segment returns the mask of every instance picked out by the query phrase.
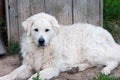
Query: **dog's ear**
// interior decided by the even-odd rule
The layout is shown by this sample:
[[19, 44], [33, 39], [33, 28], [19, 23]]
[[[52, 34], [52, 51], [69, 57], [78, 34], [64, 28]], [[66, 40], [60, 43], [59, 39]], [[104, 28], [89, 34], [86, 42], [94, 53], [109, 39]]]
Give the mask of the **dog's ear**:
[[31, 34], [31, 28], [33, 24], [33, 20], [32, 19], [28, 19], [22, 22], [22, 26], [27, 34], [27, 36], [30, 36]]
[[54, 18], [49, 19], [50, 22], [53, 28], [58, 35], [60, 31], [60, 25], [59, 25], [57, 20], [53, 17]]

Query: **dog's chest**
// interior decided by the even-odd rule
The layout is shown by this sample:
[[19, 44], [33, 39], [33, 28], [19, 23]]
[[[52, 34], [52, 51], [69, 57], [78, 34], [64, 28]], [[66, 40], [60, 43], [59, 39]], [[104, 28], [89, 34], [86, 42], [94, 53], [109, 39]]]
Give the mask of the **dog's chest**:
[[[34, 62], [33, 62], [33, 65], [36, 71], [40, 70], [40, 69], [43, 69], [46, 68], [46, 67], [51, 66], [54, 59], [54, 56], [51, 54], [50, 50], [47, 49], [47, 48], [42, 50], [38, 50], [37, 54], [34, 54], [34, 58], [33, 58], [34, 60], [33, 60]], [[47, 50], [46, 50], [47, 49]]]
[[41, 68], [41, 62], [42, 58], [41, 60], [41, 54], [39, 52], [37, 55], [36, 53], [33, 57], [33, 64], [32, 65], [36, 71], [40, 70]]

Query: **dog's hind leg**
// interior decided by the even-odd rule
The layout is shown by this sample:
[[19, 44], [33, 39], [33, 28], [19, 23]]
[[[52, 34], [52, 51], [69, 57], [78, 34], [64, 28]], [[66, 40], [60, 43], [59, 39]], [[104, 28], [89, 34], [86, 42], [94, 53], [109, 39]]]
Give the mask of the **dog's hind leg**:
[[89, 68], [93, 67], [93, 66], [87, 63], [81, 63], [83, 64], [79, 64], [78, 67], [79, 71], [83, 71]]
[[93, 67], [93, 66], [87, 63], [83, 63], [81, 64], [77, 64], [73, 66], [70, 70], [66, 71], [67, 72], [71, 74], [77, 73], [79, 71], [83, 71], [89, 68]]
[[111, 73], [111, 71], [117, 67], [118, 66], [118, 62], [112, 61], [110, 62], [108, 62], [106, 66], [106, 68], [105, 66], [101, 72], [102, 72], [102, 73], [107, 75]]

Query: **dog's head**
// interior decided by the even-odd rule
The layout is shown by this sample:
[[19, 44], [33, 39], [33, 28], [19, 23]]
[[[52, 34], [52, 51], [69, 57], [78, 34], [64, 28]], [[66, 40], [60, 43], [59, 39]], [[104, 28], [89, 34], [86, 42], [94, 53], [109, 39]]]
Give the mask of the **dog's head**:
[[31, 37], [36, 46], [40, 46], [43, 47], [47, 46], [52, 38], [59, 33], [59, 28], [60, 28], [57, 20], [52, 16], [45, 13], [39, 13], [37, 14], [32, 16], [23, 22], [22, 21], [22, 25], [24, 29], [27, 34], [28, 37]]

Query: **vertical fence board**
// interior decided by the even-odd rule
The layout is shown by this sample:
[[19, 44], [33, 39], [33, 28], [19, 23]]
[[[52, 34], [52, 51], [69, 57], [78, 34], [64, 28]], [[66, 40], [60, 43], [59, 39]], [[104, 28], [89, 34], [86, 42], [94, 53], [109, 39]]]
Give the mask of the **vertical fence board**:
[[19, 36], [17, 35], [19, 35], [18, 30], [18, 19], [17, 14], [18, 16], [17, 9], [17, 1], [15, 0], [9, 0], [9, 5], [8, 3], [9, 7], [9, 9], [10, 19], [9, 17], [10, 21], [9, 19], [10, 25], [10, 29], [9, 27], [10, 31], [10, 35], [11, 39], [18, 40], [19, 40]]
[[6, 16], [7, 28], [7, 33], [8, 41], [10, 38], [10, 28], [9, 19], [10, 21], [9, 16], [9, 1], [7, 0], [5, 0], [5, 4], [6, 12]]
[[41, 12], [45, 12], [45, 9], [44, 0], [31, 0], [31, 15], [36, 14]]
[[57, 18], [60, 24], [70, 24], [78, 22], [86, 22], [91, 23], [97, 25], [101, 25], [103, 21], [102, 19], [103, 15], [102, 8], [102, 0], [6, 0], [6, 4], [7, 20], [8, 37], [9, 39], [12, 38], [15, 40], [19, 40], [19, 38], [23, 32], [23, 28], [21, 26], [21, 22], [23, 21], [30, 16], [40, 12], [45, 12], [54, 16]]
[[24, 30], [23, 29], [21, 25], [21, 21], [22, 23], [26, 18], [30, 17], [31, 13], [30, 10], [31, 12], [30, 7], [30, 0], [17, 0], [18, 2], [17, 1], [18, 5], [18, 15], [19, 29], [19, 38], [21, 36]]
[[99, 21], [100, 24], [99, 25], [103, 26], [103, 0], [99, 0], [99, 19], [100, 23]]
[[45, 4], [46, 10], [47, 13], [51, 14], [56, 17], [61, 24], [72, 24], [72, 0], [45, 0]]
[[74, 23], [79, 22], [87, 22], [87, 0], [73, 0], [73, 19]]
[[88, 5], [88, 11], [87, 9], [88, 13], [87, 11], [88, 15], [88, 23], [95, 24], [96, 25], [100, 25], [100, 20], [99, 19], [100, 13], [99, 8], [100, 4], [99, 6], [99, 0], [88, 0], [87, 4], [88, 3], [87, 7]]

